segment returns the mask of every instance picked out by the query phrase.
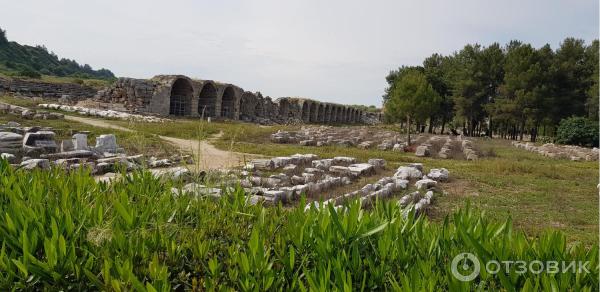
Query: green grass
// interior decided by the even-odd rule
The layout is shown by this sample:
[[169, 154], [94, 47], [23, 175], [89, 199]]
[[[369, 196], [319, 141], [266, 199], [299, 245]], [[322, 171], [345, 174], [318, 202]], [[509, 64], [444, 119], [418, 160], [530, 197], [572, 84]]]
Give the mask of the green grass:
[[498, 218], [512, 217], [516, 228], [520, 229], [530, 236], [535, 237], [547, 229], [558, 229], [566, 232], [569, 242], [580, 241], [587, 245], [598, 244], [598, 191], [596, 187], [598, 180], [598, 162], [573, 162], [566, 160], [554, 160], [511, 146], [508, 141], [482, 139], [477, 143], [482, 152], [493, 154], [493, 157], [484, 158], [478, 161], [448, 160], [415, 157], [412, 153], [403, 153], [332, 146], [320, 147], [305, 147], [297, 145], [274, 144], [269, 141], [269, 135], [279, 129], [294, 130], [299, 126], [278, 126], [266, 127], [253, 124], [230, 122], [216, 122], [208, 123], [197, 120], [177, 120], [169, 123], [135, 123], [123, 121], [110, 121], [116, 124], [134, 129], [145, 134], [155, 134], [188, 139], [196, 139], [201, 131], [206, 137], [222, 132], [222, 137], [213, 142], [219, 149], [270, 156], [285, 156], [297, 153], [314, 153], [324, 158], [338, 156], [351, 156], [363, 161], [372, 158], [384, 158], [392, 168], [404, 163], [421, 162], [428, 168], [446, 167], [450, 172], [452, 181], [443, 185], [448, 194], [436, 202], [432, 215], [434, 220], [439, 221], [446, 215], [460, 207], [468, 200], [476, 207]]
[[[302, 204], [290, 209], [245, 205], [242, 189], [237, 189], [217, 201], [209, 197], [173, 196], [170, 187], [180, 187], [182, 183], [155, 178], [143, 170], [109, 184], [96, 182], [85, 170], [67, 173], [61, 170], [25, 172], [13, 169], [0, 160], [0, 290], [106, 290], [169, 291], [173, 290], [296, 291], [372, 290], [425, 291], [520, 290], [591, 291], [598, 286], [598, 246], [587, 248], [581, 245], [568, 246], [561, 232], [541, 232], [539, 239], [529, 239], [521, 232], [513, 229], [510, 220], [491, 219], [468, 207], [454, 213], [441, 223], [432, 223], [425, 217], [403, 216], [402, 211], [391, 202], [379, 202], [369, 211], [361, 210], [358, 201], [350, 201], [345, 212], [337, 212], [332, 208], [305, 212]], [[484, 263], [488, 261], [519, 260], [530, 262], [537, 260], [589, 261], [590, 273], [516, 273], [517, 266], [513, 265], [509, 274], [482, 274], [472, 282], [459, 282], [450, 274], [451, 260], [461, 252], [472, 252]]]
[[298, 145], [270, 143], [269, 135], [279, 129], [290, 130], [298, 129], [298, 127], [286, 126], [263, 127], [252, 124], [230, 122], [226, 123], [218, 122], [209, 123], [191, 120], [177, 120], [164, 127], [159, 124], [139, 123], [135, 129], [145, 132], [155, 132], [175, 137], [192, 139], [197, 136], [197, 129], [201, 126], [207, 133], [212, 134], [223, 131], [222, 137], [213, 143], [218, 147], [225, 150], [269, 156], [285, 156], [297, 153], [312, 153], [324, 158], [339, 156], [350, 156], [365, 161], [370, 158], [384, 158], [392, 168], [405, 163], [422, 162], [427, 169], [443, 167], [451, 172], [452, 181], [444, 185], [445, 190], [449, 193], [438, 201], [432, 214], [434, 219], [438, 221], [451, 212], [462, 206], [467, 199], [476, 207], [498, 218], [512, 216], [516, 228], [520, 229], [530, 236], [535, 237], [547, 229], [559, 229], [567, 234], [569, 242], [581, 241], [587, 245], [598, 244], [598, 191], [596, 187], [598, 180], [598, 162], [574, 162], [566, 160], [554, 160], [511, 146], [509, 141], [481, 139], [476, 143], [480, 151], [493, 155], [476, 161], [448, 160], [415, 157], [413, 153], [402, 153], [372, 149], [368, 150], [333, 146], [317, 147], [306, 147]]

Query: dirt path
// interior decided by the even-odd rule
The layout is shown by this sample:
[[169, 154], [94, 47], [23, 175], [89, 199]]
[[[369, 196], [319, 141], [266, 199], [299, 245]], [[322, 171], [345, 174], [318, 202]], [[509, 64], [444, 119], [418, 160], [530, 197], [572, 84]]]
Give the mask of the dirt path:
[[[242, 166], [244, 162], [259, 156], [256, 155], [225, 151], [218, 149], [207, 141], [201, 141], [184, 139], [164, 136], [158, 136], [184, 152], [192, 153], [194, 155], [196, 162], [200, 162], [199, 165], [196, 163], [197, 170], [221, 169]], [[123, 131], [128, 132], [135, 132], [134, 130], [113, 124], [105, 120], [99, 119], [65, 115], [65, 119], [98, 127]], [[219, 133], [208, 140], [213, 140], [219, 138], [223, 133]]]

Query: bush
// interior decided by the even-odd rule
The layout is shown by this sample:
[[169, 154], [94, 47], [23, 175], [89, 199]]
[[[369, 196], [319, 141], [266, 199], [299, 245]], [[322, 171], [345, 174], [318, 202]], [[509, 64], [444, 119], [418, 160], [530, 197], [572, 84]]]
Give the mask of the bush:
[[598, 146], [599, 142], [599, 127], [597, 121], [592, 121], [583, 117], [570, 117], [561, 121], [557, 131], [556, 142], [562, 144], [567, 144], [585, 146]]
[[38, 79], [41, 78], [41, 74], [38, 72], [34, 70], [29, 68], [26, 68], [19, 71], [18, 74], [20, 76], [32, 78]]
[[[466, 291], [480, 289], [511, 291], [555, 290], [590, 291], [598, 286], [598, 246], [567, 245], [565, 235], [559, 232], [547, 232], [533, 238], [513, 229], [510, 221], [494, 222], [467, 207], [438, 224], [412, 213], [407, 216], [392, 202], [379, 202], [370, 210], [361, 210], [358, 199], [348, 203], [346, 211], [337, 211], [331, 207], [304, 211], [304, 202], [293, 208], [253, 206], [246, 204], [243, 189], [239, 188], [216, 200], [209, 197], [173, 196], [171, 187], [182, 187], [171, 181], [161, 181], [146, 171], [137, 172], [111, 183], [98, 182], [85, 170], [70, 172], [59, 170], [27, 172], [13, 169], [6, 161], [0, 160], [0, 282], [0, 290], [112, 290], [162, 291], [179, 290], [291, 291], [371, 290]], [[512, 265], [510, 275], [483, 273], [473, 282], [460, 282], [451, 275], [451, 259], [463, 252], [471, 252], [483, 260], [540, 260], [589, 261], [589, 273], [517, 273], [518, 265]]]

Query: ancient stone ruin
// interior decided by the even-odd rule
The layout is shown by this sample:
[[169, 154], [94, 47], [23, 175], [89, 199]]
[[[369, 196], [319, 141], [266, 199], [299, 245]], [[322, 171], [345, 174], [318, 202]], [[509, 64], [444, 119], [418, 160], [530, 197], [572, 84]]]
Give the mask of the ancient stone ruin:
[[417, 137], [416, 141], [425, 141], [419, 143], [421, 144], [415, 148], [415, 156], [422, 157], [430, 157], [446, 159], [457, 159], [476, 160], [480, 158], [481, 153], [474, 148], [472, 140], [465, 139], [461, 136], [443, 136], [436, 135], [432, 136], [421, 136]]
[[91, 87], [74, 83], [57, 83], [45, 82], [38, 80], [33, 80], [17, 78], [6, 78], [0, 77], [0, 93], [6, 92], [9, 93], [26, 96], [33, 96], [49, 98], [60, 98], [78, 100], [88, 98], [92, 98], [97, 92], [97, 90]]
[[20, 116], [25, 119], [41, 119], [45, 120], [56, 119], [63, 119], [64, 115], [57, 113], [40, 110], [31, 109], [24, 107], [12, 105], [5, 103], [0, 102], [0, 114], [10, 114]]
[[370, 127], [342, 127], [320, 126], [304, 126], [298, 131], [279, 131], [271, 135], [271, 141], [275, 143], [284, 144], [298, 144], [304, 146], [319, 146], [335, 145], [345, 147], [356, 147], [364, 149], [376, 148], [380, 150], [386, 150], [403, 151], [406, 144], [401, 134], [396, 132], [387, 130]]
[[158, 159], [154, 157], [145, 158], [144, 155], [127, 155], [122, 148], [118, 146], [115, 134], [106, 134], [96, 137], [95, 146], [88, 145], [87, 132], [80, 132], [73, 135], [71, 139], [57, 141], [52, 128], [42, 127], [24, 127], [12, 121], [4, 125], [0, 125], [0, 156], [16, 167], [27, 170], [38, 169], [47, 169], [54, 165], [68, 170], [72, 170], [86, 167], [90, 169], [93, 175], [100, 175], [121, 170], [129, 171], [145, 167], [151, 168], [170, 167], [194, 162], [190, 155], [174, 155], [170, 158]]
[[100, 106], [113, 107], [117, 105], [131, 112], [153, 114], [164, 116], [170, 115], [174, 116], [195, 117], [226, 119], [260, 123], [307, 123], [338, 124], [377, 123], [380, 119], [380, 114], [366, 112], [354, 107], [302, 98], [284, 97], [273, 100], [269, 97], [263, 97], [261, 93], [252, 93], [232, 84], [218, 82], [210, 80], [199, 80], [180, 75], [160, 75], [149, 79], [119, 78], [111, 87], [100, 90], [94, 99]]
[[544, 144], [540, 146], [536, 146], [534, 143], [528, 142], [513, 141], [512, 144], [515, 147], [527, 150], [533, 152], [537, 153], [546, 157], [560, 159], [569, 159], [573, 161], [597, 161], [599, 158], [599, 149], [594, 147], [595, 148], [588, 148], [571, 145], [558, 145], [551, 143]]
[[[358, 185], [358, 189], [338, 196], [332, 195], [348, 188], [354, 188], [355, 184], [359, 183], [361, 178], [367, 178], [386, 172], [386, 161], [382, 159], [370, 159], [366, 162], [358, 162], [354, 157], [336, 157], [328, 159], [319, 159], [315, 154], [296, 154], [291, 156], [252, 160], [239, 174], [230, 173], [225, 177], [220, 177], [216, 186], [210, 186], [193, 182], [187, 184], [180, 188], [173, 188], [172, 193], [176, 195], [209, 196], [217, 198], [221, 197], [223, 190], [231, 189], [238, 184], [243, 187], [247, 195], [247, 203], [252, 204], [262, 203], [270, 205], [283, 204], [293, 204], [304, 194], [311, 203], [305, 207], [305, 211], [313, 207], [319, 208], [330, 204], [337, 208], [348, 200], [358, 198], [363, 208], [368, 207], [378, 199], [383, 199], [398, 195], [401, 200], [397, 203], [404, 208], [411, 204], [418, 213], [424, 211], [433, 201], [434, 191], [439, 191], [438, 183], [446, 182], [449, 178], [449, 172], [445, 169], [431, 169], [426, 176], [421, 163], [415, 163], [399, 167], [392, 176], [385, 176], [372, 183], [364, 185]], [[322, 206], [319, 202], [320, 198], [324, 200]], [[409, 187], [412, 181], [414, 188]]]

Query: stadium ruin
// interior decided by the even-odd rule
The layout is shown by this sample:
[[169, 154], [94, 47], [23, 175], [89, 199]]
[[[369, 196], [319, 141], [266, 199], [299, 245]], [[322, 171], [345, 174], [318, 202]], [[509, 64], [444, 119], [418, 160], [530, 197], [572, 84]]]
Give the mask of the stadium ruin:
[[165, 116], [174, 116], [219, 119], [238, 120], [261, 123], [289, 123], [352, 124], [371, 124], [380, 120], [380, 114], [366, 111], [353, 106], [322, 102], [310, 99], [291, 97], [281, 97], [273, 100], [269, 97], [263, 97], [259, 91], [255, 93], [247, 91], [236, 85], [208, 80], [200, 80], [181, 75], [159, 75], [149, 79], [120, 78], [109, 87], [99, 91], [94, 98], [95, 101], [113, 105], [118, 104], [128, 111]]

